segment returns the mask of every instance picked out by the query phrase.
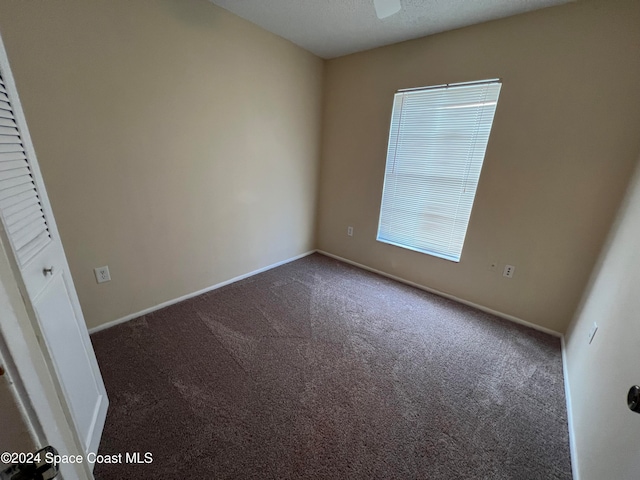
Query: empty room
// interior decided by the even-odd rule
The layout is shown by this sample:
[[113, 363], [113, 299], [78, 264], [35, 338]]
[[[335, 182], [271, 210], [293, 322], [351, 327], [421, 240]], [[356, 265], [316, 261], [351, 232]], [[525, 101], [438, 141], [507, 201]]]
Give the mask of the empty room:
[[242, 0], [0, 0], [0, 478], [5, 479], [514, 479], [637, 480], [640, 476], [640, 377], [637, 354], [640, 343], [640, 251], [640, 3], [636, 0]]

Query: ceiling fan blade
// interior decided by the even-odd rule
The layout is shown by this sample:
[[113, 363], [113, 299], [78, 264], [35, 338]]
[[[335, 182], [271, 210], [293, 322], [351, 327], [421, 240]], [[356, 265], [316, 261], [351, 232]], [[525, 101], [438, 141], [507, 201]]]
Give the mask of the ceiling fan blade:
[[401, 5], [400, 0], [374, 0], [374, 5], [377, 15], [379, 19], [383, 19], [393, 15], [401, 10]]

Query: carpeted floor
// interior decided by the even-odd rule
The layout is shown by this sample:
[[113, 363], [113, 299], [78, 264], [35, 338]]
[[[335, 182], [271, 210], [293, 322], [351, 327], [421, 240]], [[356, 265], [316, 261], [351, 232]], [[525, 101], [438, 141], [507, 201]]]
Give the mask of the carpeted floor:
[[97, 480], [146, 479], [402, 479], [571, 479], [560, 343], [558, 339], [316, 254], [93, 335], [92, 339], [111, 402], [99, 453], [152, 452], [152, 464], [95, 465]]

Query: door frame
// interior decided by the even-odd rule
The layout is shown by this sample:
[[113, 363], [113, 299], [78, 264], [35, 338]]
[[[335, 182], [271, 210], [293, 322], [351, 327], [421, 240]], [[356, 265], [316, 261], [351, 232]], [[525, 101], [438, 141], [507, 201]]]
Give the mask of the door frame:
[[[15, 257], [6, 232], [0, 221], [0, 349], [5, 362], [4, 367], [24, 411], [32, 436], [39, 447], [51, 445], [62, 454], [83, 455], [84, 461], [80, 464], [60, 464], [60, 472], [63, 479], [93, 479], [92, 467], [85, 458], [83, 444], [78, 434], [68, 405], [33, 309]], [[25, 150], [32, 149], [31, 142], [19, 98], [11, 98], [16, 122], [21, 128]], [[3, 80], [13, 91], [17, 91], [2, 38], [0, 34], [0, 67], [3, 73]], [[50, 220], [49, 226], [51, 233], [59, 237], [52, 212], [44, 211]], [[45, 196], [44, 184], [38, 186]], [[50, 205], [42, 205], [44, 210], [48, 210]], [[31, 157], [35, 158], [35, 152], [30, 151]], [[39, 169], [36, 163], [32, 169]]]

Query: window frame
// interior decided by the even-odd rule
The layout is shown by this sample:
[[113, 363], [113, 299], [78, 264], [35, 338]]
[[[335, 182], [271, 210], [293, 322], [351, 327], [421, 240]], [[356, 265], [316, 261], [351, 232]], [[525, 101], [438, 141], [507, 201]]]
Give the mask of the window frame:
[[[480, 81], [445, 84], [416, 88], [402, 89], [395, 92], [393, 102], [386, 153], [385, 167], [376, 238], [377, 241], [409, 250], [414, 251], [457, 263], [461, 261], [473, 209], [477, 195], [477, 191], [486, 155], [491, 134], [495, 120], [495, 116], [503, 82], [499, 77]], [[487, 112], [490, 117], [486, 133], [482, 135], [473, 131], [484, 119], [479, 120], [473, 125], [466, 127], [473, 138], [473, 146], [467, 146], [470, 150], [468, 162], [465, 167], [474, 164], [478, 171], [472, 178], [473, 182], [472, 196], [466, 202], [468, 213], [463, 216], [464, 222], [457, 225], [458, 219], [457, 210], [462, 200], [461, 199], [467, 187], [467, 176], [464, 184], [452, 193], [439, 194], [441, 199], [459, 192], [456, 206], [456, 215], [441, 216], [452, 222], [451, 231], [449, 235], [449, 245], [445, 248], [436, 249], [422, 248], [416, 245], [427, 236], [404, 234], [410, 240], [406, 243], [399, 242], [385, 237], [394, 236], [388, 233], [382, 235], [384, 214], [389, 215], [396, 206], [385, 206], [385, 200], [389, 201], [385, 189], [390, 188], [389, 175], [390, 170], [389, 165], [393, 160], [393, 169], [396, 169], [396, 160], [398, 146], [402, 135], [401, 128], [408, 128], [402, 122], [402, 111], [407, 95], [436, 90], [460, 89], [466, 87], [480, 87], [486, 86], [485, 91], [492, 89], [491, 93], [495, 96], [495, 101], [476, 103], [471, 103], [467, 106], [476, 108], [481, 117]], [[471, 159], [472, 152], [475, 156], [476, 142], [481, 135], [483, 143], [486, 135], [486, 141], [478, 151], [482, 154]], [[430, 126], [426, 136], [448, 125], [446, 121]], [[396, 112], [398, 95], [402, 95], [399, 117], [396, 123]], [[432, 168], [437, 170], [447, 163], [451, 158], [443, 157], [446, 159]], [[398, 174], [393, 177], [393, 188], [397, 188], [398, 180]], [[433, 222], [437, 227], [446, 228], [446, 221], [441, 223]], [[389, 198], [394, 201], [403, 196], [394, 194]], [[418, 218], [422, 213], [411, 213], [410, 218]], [[410, 206], [410, 201], [399, 201], [404, 205]], [[429, 182], [420, 180], [418, 186]], [[402, 233], [396, 233], [395, 237], [402, 237]], [[452, 204], [447, 204], [446, 208], [452, 208]], [[386, 231], [390, 230], [390, 226], [385, 226]], [[444, 109], [461, 107], [441, 107]], [[452, 247], [452, 237], [456, 234]], [[449, 118], [454, 118], [455, 114], [451, 114]], [[451, 172], [456, 168], [449, 167]], [[433, 238], [443, 239], [447, 237], [439, 237]], [[430, 120], [437, 114], [432, 114]], [[407, 188], [407, 181], [403, 188]], [[433, 210], [432, 215], [437, 214]], [[418, 230], [424, 227], [414, 228]], [[415, 122], [408, 127], [414, 126]], [[432, 241], [432, 246], [436, 244]], [[426, 112], [437, 110], [433, 109]], [[456, 145], [465, 145], [461, 143]], [[394, 150], [393, 156], [391, 150]], [[420, 154], [425, 156], [428, 154]], [[425, 178], [429, 176], [425, 174]]]

